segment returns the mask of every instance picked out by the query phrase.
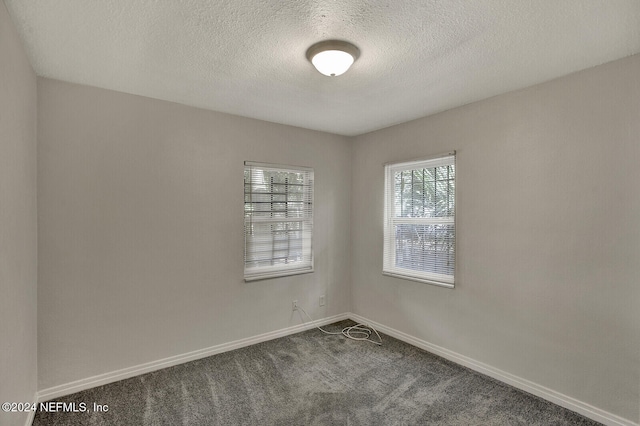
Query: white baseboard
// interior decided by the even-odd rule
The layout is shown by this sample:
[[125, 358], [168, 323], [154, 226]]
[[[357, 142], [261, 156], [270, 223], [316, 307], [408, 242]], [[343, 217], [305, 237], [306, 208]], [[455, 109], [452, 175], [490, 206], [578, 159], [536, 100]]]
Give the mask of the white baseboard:
[[[347, 319], [371, 325], [379, 331], [388, 335], [503, 382], [609, 426], [640, 426], [640, 424], [623, 418], [535, 383], [444, 348], [375, 322], [354, 313], [345, 313], [271, 332], [178, 355], [99, 375], [41, 390], [35, 396], [35, 401], [40, 402], [154, 371], [266, 341], [293, 334], [320, 326]], [[30, 413], [26, 426], [30, 426], [35, 413]]]
[[134, 366], [98, 375], [49, 388], [37, 392], [37, 402], [42, 402], [88, 389], [169, 367], [221, 353], [233, 350], [307, 330], [316, 326], [320, 326], [347, 319], [349, 315], [345, 313], [318, 320], [297, 325], [251, 337], [238, 340], [174, 356]]
[[[31, 426], [35, 417], [36, 411], [34, 410], [30, 411], [29, 410], [28, 415], [25, 424], [25, 426]], [[32, 401], [33, 404], [37, 404], [37, 392], [35, 392], [33, 396]]]
[[608, 426], [640, 426], [640, 424], [613, 414], [578, 400], [545, 387], [465, 356], [407, 334], [375, 322], [356, 314], [351, 313], [347, 315], [354, 321], [370, 325], [383, 333], [432, 353], [486, 375], [524, 391], [585, 416]]

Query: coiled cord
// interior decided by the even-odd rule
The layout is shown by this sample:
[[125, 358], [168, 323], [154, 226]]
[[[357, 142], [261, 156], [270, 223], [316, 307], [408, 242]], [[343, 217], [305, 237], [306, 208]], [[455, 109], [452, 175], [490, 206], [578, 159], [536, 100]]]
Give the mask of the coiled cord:
[[[359, 341], [366, 341], [380, 346], [382, 345], [382, 341], [381, 337], [375, 328], [366, 324], [359, 323], [355, 325], [346, 327], [338, 332], [330, 332], [325, 330], [319, 326], [314, 326], [324, 333], [330, 335], [342, 335], [349, 339]], [[298, 304], [297, 309], [305, 314], [311, 322], [314, 322], [310, 315]], [[373, 333], [378, 337], [378, 341], [370, 339]], [[301, 315], [301, 319], [304, 324], [304, 319]]]

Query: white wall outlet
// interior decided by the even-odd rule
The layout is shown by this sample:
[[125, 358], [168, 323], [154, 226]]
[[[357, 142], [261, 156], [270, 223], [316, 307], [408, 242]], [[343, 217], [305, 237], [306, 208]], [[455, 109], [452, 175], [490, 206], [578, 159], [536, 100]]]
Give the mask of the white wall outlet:
[[292, 303], [292, 311], [296, 311], [298, 308], [298, 302], [297, 300], [293, 300]]
[[325, 295], [321, 295], [319, 298], [319, 306], [325, 306]]

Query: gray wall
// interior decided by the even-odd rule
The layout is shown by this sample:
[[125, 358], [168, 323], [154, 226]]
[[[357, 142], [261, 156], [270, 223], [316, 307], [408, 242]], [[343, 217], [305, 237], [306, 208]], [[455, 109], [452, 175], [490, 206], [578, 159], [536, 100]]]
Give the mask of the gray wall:
[[[638, 423], [640, 395], [640, 260], [640, 54], [530, 88], [469, 105], [443, 113], [357, 137], [353, 143], [352, 206], [352, 305], [355, 313], [554, 390]], [[457, 284], [454, 290], [382, 276], [383, 163], [441, 153], [457, 149]]]
[[[39, 277], [38, 297], [39, 333], [38, 352], [40, 389], [299, 324], [301, 319], [291, 311], [291, 301], [296, 298], [315, 319], [346, 312], [350, 307], [349, 293], [350, 147], [347, 138], [198, 109], [101, 89], [38, 78], [38, 113]], [[243, 283], [243, 160], [310, 166], [315, 168], [315, 220], [314, 243], [316, 273], [248, 283]], [[327, 294], [327, 306], [318, 307], [318, 296]]]
[[[36, 150], [36, 77], [29, 63], [4, 3], [0, 0], [0, 402], [24, 402], [33, 401], [37, 384], [37, 320], [36, 311], [37, 281]], [[23, 413], [17, 414], [0, 411], [0, 425], [24, 425], [27, 416]]]

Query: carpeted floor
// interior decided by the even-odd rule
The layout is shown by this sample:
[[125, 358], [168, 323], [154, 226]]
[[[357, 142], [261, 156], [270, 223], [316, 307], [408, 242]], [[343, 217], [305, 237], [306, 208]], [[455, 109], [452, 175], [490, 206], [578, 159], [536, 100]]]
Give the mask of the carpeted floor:
[[[387, 336], [383, 335], [384, 345], [380, 347], [369, 343], [348, 340], [341, 336], [328, 336], [315, 329], [195, 361], [55, 399], [54, 401], [87, 403], [88, 413], [38, 413], [32, 425], [314, 425], [595, 425], [599, 424], [577, 414]], [[109, 411], [105, 413], [90, 412], [94, 403], [108, 405]], [[341, 322], [326, 328], [337, 331], [351, 322]]]

